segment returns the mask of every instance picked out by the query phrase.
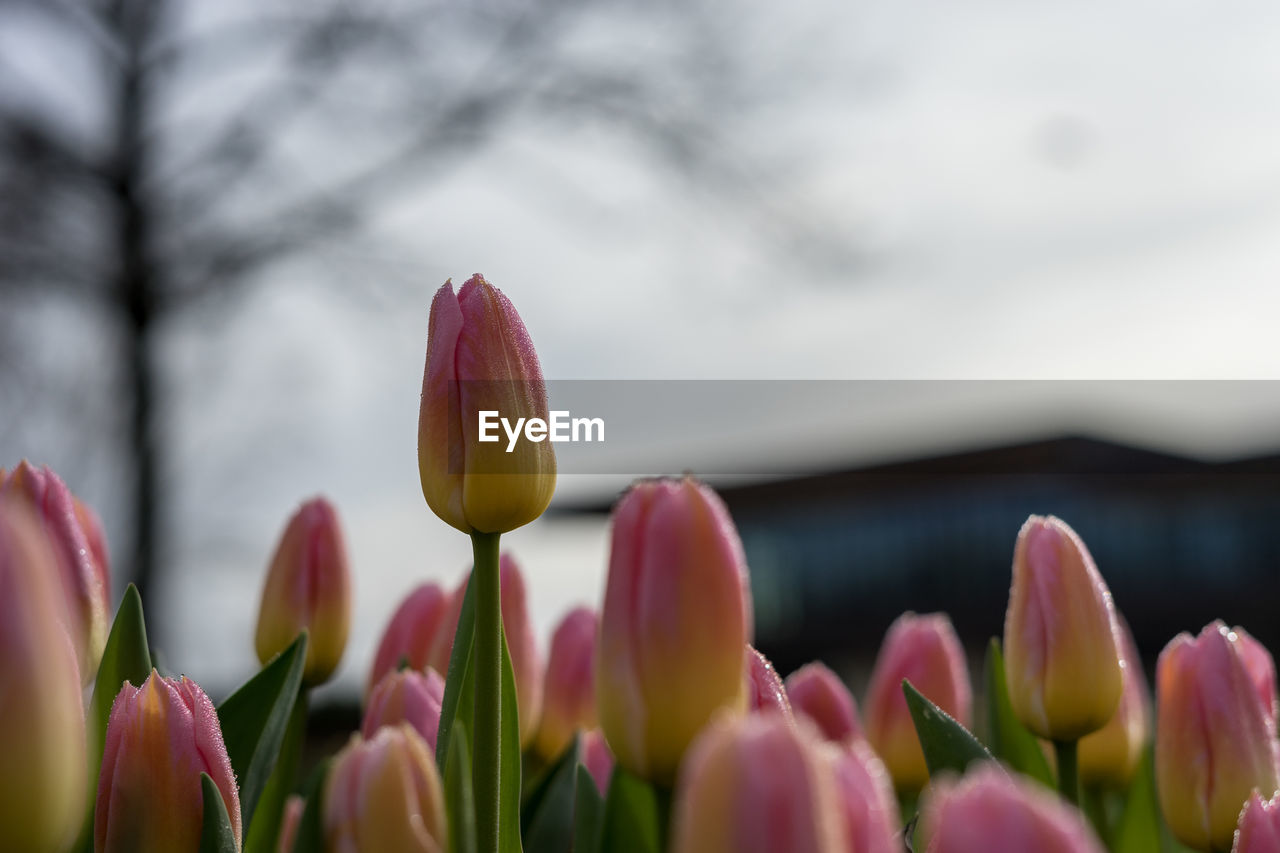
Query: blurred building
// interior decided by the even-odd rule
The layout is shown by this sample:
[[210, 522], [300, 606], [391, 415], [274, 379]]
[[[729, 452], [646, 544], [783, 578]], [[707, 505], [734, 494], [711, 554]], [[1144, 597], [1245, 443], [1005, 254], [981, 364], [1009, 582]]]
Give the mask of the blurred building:
[[[784, 673], [815, 657], [838, 663], [848, 671], [863, 670], [893, 618], [903, 611], [948, 611], [970, 652], [980, 652], [989, 637], [1002, 634], [1015, 536], [1029, 514], [1054, 514], [1068, 521], [1086, 542], [1149, 663], [1175, 632], [1196, 629], [1216, 617], [1245, 627], [1271, 648], [1280, 647], [1280, 623], [1274, 617], [1280, 581], [1280, 454], [1228, 462], [1206, 462], [1083, 437], [1066, 437], [721, 489], [742, 535], [752, 573], [757, 643]], [[606, 507], [581, 507], [598, 513]]]

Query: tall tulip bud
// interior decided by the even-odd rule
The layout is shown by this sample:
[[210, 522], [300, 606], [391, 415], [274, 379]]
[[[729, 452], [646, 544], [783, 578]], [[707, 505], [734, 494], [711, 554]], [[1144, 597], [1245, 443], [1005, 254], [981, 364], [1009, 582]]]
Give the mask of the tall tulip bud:
[[323, 820], [327, 851], [396, 851], [400, 853], [441, 853], [449, 849], [443, 791], [436, 764], [423, 739], [407, 724], [380, 728], [371, 740], [363, 740], [357, 735], [335, 758], [326, 783]]
[[115, 700], [108, 723], [95, 813], [94, 840], [96, 853], [168, 853], [199, 849], [203, 818], [202, 772], [210, 776], [221, 793], [238, 847], [241, 839], [241, 817], [238, 790], [214, 706], [198, 685], [186, 678], [168, 679], [153, 671], [139, 689], [125, 682]]
[[746, 644], [751, 636], [751, 609], [744, 550], [728, 513], [717, 495], [705, 485], [688, 478], [639, 482], [622, 498], [614, 510], [611, 549], [596, 667], [597, 705], [602, 728], [619, 763], [629, 771], [653, 781], [669, 784], [689, 743], [719, 709], [745, 710], [744, 672]]
[[815, 661], [805, 665], [788, 676], [785, 683], [792, 710], [797, 717], [804, 717], [814, 723], [826, 741], [844, 745], [849, 745], [865, 736], [859, 722], [856, 702], [848, 689], [836, 674], [823, 663]]
[[746, 690], [748, 710], [752, 712], [777, 712], [790, 719], [793, 714], [788, 695], [781, 679], [772, 664], [762, 653], [748, 645], [747, 652]]
[[1280, 768], [1277, 764], [1275, 719], [1259, 694], [1246, 661], [1241, 637], [1218, 620], [1205, 627], [1195, 639], [1185, 632], [1172, 639], [1161, 654], [1156, 668], [1157, 714], [1155, 765], [1159, 800], [1167, 823], [1181, 842], [1200, 850], [1228, 850], [1240, 812], [1254, 788], [1268, 799], [1280, 788]]
[[479, 414], [485, 410], [513, 425], [535, 418], [548, 421], [547, 396], [537, 355], [523, 322], [506, 296], [477, 273], [455, 295], [449, 281], [436, 294], [431, 307], [419, 426], [419, 465], [423, 491], [429, 506], [442, 520], [463, 532], [503, 533], [528, 523], [542, 514], [554, 493], [556, 470], [554, 450], [549, 440], [534, 441], [522, 435], [508, 453], [509, 440], [481, 441]]
[[671, 853], [774, 853], [792, 850], [805, 853], [843, 853], [848, 849], [833, 768], [820, 740], [807, 724], [797, 727], [778, 714], [765, 714], [734, 718], [725, 716], [712, 723], [697, 737], [681, 770], [675, 796]]
[[1051, 794], [1020, 777], [1013, 777], [994, 765], [985, 765], [960, 779], [945, 781], [933, 787], [922, 811], [923, 829], [927, 853], [989, 853], [993, 851], [1035, 851], [1039, 853], [1103, 853], [1104, 849], [1079, 812]]
[[303, 629], [309, 632], [303, 682], [313, 686], [327, 681], [341, 660], [349, 632], [352, 591], [346, 550], [336, 511], [325, 498], [316, 498], [303, 504], [288, 522], [269, 567], [261, 600], [255, 642], [258, 659], [264, 664], [289, 646]]
[[553, 633], [545, 675], [542, 712], [535, 747], [544, 758], [550, 760], [560, 755], [570, 743], [576, 730], [595, 728], [598, 724], [595, 694], [595, 654], [599, 620], [595, 611], [587, 607], [577, 607], [566, 614]]
[[1030, 516], [1018, 535], [1013, 562], [1013, 578], [1004, 631], [1004, 648], [1008, 688], [1012, 706], [1021, 723], [1038, 736], [1058, 741], [1073, 741], [1104, 726], [1116, 710], [1122, 690], [1122, 672], [1116, 617], [1111, 595], [1083, 542], [1069, 526], [1055, 517]]
[[106, 640], [109, 618], [109, 582], [106, 565], [97, 563], [89, 540], [76, 514], [74, 497], [60, 478], [46, 466], [38, 469], [23, 460], [17, 468], [0, 478], [0, 494], [7, 494], [25, 503], [39, 521], [55, 557], [62, 594], [65, 600], [68, 632], [75, 647], [82, 684], [86, 685], [94, 679]]
[[444, 693], [444, 679], [432, 668], [424, 673], [412, 670], [393, 671], [385, 676], [372, 691], [363, 719], [361, 733], [366, 740], [371, 739], [379, 728], [404, 722], [410, 724], [426, 741], [432, 753], [435, 754]]
[[1117, 710], [1109, 722], [1101, 729], [1082, 738], [1079, 744], [1079, 770], [1081, 781], [1088, 785], [1103, 786], [1119, 789], [1125, 789], [1134, 777], [1150, 731], [1150, 700], [1140, 658], [1128, 627], [1121, 618], [1119, 625], [1121, 634], [1121, 646], [1124, 662], [1122, 695]]
[[1280, 795], [1265, 801], [1255, 790], [1251, 795], [1240, 816], [1231, 853], [1275, 853], [1280, 850]]
[[383, 633], [371, 669], [366, 692], [371, 691], [384, 676], [396, 670], [404, 660], [412, 670], [423, 670], [429, 667], [441, 673], [447, 672], [457, 620], [454, 595], [435, 582], [426, 582], [414, 589], [398, 607]]
[[972, 697], [968, 670], [963, 649], [947, 615], [943, 613], [920, 615], [909, 612], [898, 617], [890, 627], [882, 644], [872, 673], [864, 710], [867, 738], [886, 765], [898, 790], [919, 791], [929, 779], [928, 769], [901, 685], [904, 679], [964, 726], [970, 725]]
[[35, 517], [21, 503], [0, 496], [0, 835], [7, 849], [46, 853], [61, 853], [72, 843], [85, 804], [86, 778], [84, 717], [81, 702], [81, 684], [74, 647], [64, 627], [64, 602], [57, 578], [57, 563]]
[[899, 810], [889, 775], [880, 759], [867, 741], [858, 741], [846, 749], [829, 749], [828, 753], [834, 765], [841, 810], [844, 816], [848, 845], [847, 850], [859, 853], [897, 853], [902, 850]]

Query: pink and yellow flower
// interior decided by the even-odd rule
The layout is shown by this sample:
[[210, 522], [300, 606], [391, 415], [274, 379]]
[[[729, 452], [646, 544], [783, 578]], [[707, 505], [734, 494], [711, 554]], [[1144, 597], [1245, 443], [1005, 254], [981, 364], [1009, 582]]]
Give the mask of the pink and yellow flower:
[[202, 772], [210, 776], [221, 793], [238, 847], [242, 837], [241, 816], [238, 790], [214, 706], [198, 685], [186, 678], [167, 680], [154, 671], [139, 688], [125, 682], [115, 700], [108, 723], [95, 812], [94, 835], [95, 853], [167, 853], [199, 849], [203, 819]]
[[258, 659], [264, 664], [291, 644], [303, 629], [309, 633], [303, 682], [317, 686], [328, 680], [341, 660], [348, 637], [352, 599], [352, 587], [344, 539], [335, 509], [325, 498], [316, 498], [303, 504], [289, 520], [269, 566], [261, 599], [255, 642]]

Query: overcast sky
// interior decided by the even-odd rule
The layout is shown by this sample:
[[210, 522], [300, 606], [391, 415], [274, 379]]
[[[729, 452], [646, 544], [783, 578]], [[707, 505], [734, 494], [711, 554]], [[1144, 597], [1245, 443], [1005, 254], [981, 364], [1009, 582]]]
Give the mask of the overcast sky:
[[[833, 273], [771, 247], [757, 220], [698, 194], [598, 128], [571, 134], [529, 121], [422, 193], [404, 193], [373, 227], [395, 253], [368, 258], [368, 277], [396, 276], [391, 289], [351, 274], [345, 294], [316, 285], [324, 260], [288, 262], [224, 320], [177, 322], [165, 338], [175, 374], [217, 364], [217, 381], [180, 387], [173, 410], [180, 479], [173, 579], [160, 618], [174, 665], [221, 687], [249, 672], [258, 583], [281, 525], [300, 500], [320, 491], [334, 499], [347, 526], [357, 582], [356, 628], [339, 678], [347, 687], [360, 683], [382, 626], [402, 593], [423, 577], [457, 580], [469, 561], [469, 542], [430, 514], [421, 498], [414, 454], [429, 299], [443, 281], [481, 272], [509, 295], [527, 324], [549, 378], [970, 378], [1280, 378], [1280, 286], [1280, 9], [1269, 3], [843, 3], [808, 2], [737, 6], [774, 63], [792, 56], [805, 83], [762, 107], [741, 134], [736, 157], [793, 158], [802, 168], [766, 202], [830, 226], [858, 263]], [[535, 524], [506, 538], [526, 564], [536, 622], [544, 636], [569, 604], [598, 601], [608, 536], [598, 522]], [[907, 402], [866, 414], [833, 464], [956, 444], [956, 434], [1005, 436], [1020, 402], [959, 393], [931, 431]], [[1234, 399], [1220, 407], [1167, 395], [1149, 410], [1191, 444], [1206, 436], [1252, 449], [1277, 423], [1276, 402]], [[1136, 439], [1143, 433], [1141, 410], [1119, 432]], [[1124, 400], [1097, 407], [1112, 419]], [[626, 48], [626, 31], [602, 35]]]

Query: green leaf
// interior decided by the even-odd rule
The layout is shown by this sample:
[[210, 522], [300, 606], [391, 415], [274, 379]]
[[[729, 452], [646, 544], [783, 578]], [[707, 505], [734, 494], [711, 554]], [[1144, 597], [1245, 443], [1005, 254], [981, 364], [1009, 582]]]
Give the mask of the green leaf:
[[902, 685], [904, 693], [931, 777], [946, 770], [962, 773], [971, 762], [983, 760], [994, 760], [992, 755], [968, 730], [913, 687], [908, 680], [904, 679]]
[[[105, 733], [112, 705], [125, 680], [138, 687], [151, 673], [152, 665], [149, 653], [141, 598], [136, 587], [131, 583], [127, 588], [115, 617], [105, 645], [90, 703], [89, 718], [89, 749], [93, 761], [92, 770], [100, 769]], [[92, 778], [96, 784], [98, 772], [92, 772]]]
[[573, 841], [575, 797], [579, 748], [579, 739], [577, 736], [544, 776], [544, 782], [534, 789], [526, 799], [522, 811], [522, 837], [528, 853], [562, 853], [570, 849]]
[[659, 793], [653, 785], [625, 771], [620, 765], [615, 767], [604, 804], [604, 810], [600, 849], [609, 853], [660, 853], [665, 847], [663, 836], [664, 819]]
[[237, 842], [221, 793], [212, 779], [207, 773], [201, 773], [203, 804], [203, 818], [199, 853], [238, 853]]
[[500, 717], [501, 731], [499, 828], [501, 853], [522, 853], [520, 814], [522, 779], [522, 757], [520, 743], [520, 729], [513, 667], [504, 634], [502, 640], [501, 704]]
[[251, 824], [260, 797], [275, 766], [299, 694], [308, 641], [305, 630], [282, 652], [265, 665], [260, 671], [217, 707], [223, 737], [232, 766], [241, 788], [241, 808], [245, 826]]
[[93, 689], [86, 720], [86, 741], [89, 764], [89, 793], [86, 814], [73, 851], [91, 851], [93, 847], [92, 831], [97, 788], [110, 712], [115, 699], [125, 681], [139, 687], [151, 673], [152, 667], [148, 646], [142, 602], [136, 586], [129, 583], [116, 614], [106, 642]]
[[[449, 742], [454, 721], [459, 713], [459, 707], [464, 685], [469, 669], [474, 637], [475, 609], [474, 591], [470, 580], [468, 580], [461, 608], [448, 667], [437, 739], [437, 763], [443, 772], [449, 752]], [[474, 710], [474, 702], [468, 702], [464, 707], [465, 719], [470, 720]], [[475, 696], [473, 687], [465, 693], [470, 697]]]
[[1112, 853], [1161, 853], [1162, 820], [1155, 790], [1152, 754], [1148, 748], [1129, 789], [1128, 796], [1112, 840]]
[[1055, 787], [1055, 780], [1039, 740], [1021, 724], [1014, 713], [1008, 694], [1006, 676], [1000, 641], [996, 638], [991, 638], [985, 661], [985, 679], [989, 744], [991, 753], [1017, 771], [1040, 782], [1051, 789]]
[[326, 759], [313, 772], [304, 789], [305, 805], [293, 846], [292, 853], [325, 853], [323, 822], [323, 795], [328, 774], [332, 763], [330, 759]]
[[450, 839], [450, 850], [454, 853], [476, 853], [476, 834], [473, 789], [468, 733], [465, 723], [457, 721], [453, 730], [456, 736], [452, 738], [443, 775], [443, 781]]
[[600, 853], [601, 849], [603, 822], [604, 801], [600, 794], [594, 779], [584, 765], [578, 763], [575, 768], [576, 778], [576, 785], [574, 813], [573, 853]]

